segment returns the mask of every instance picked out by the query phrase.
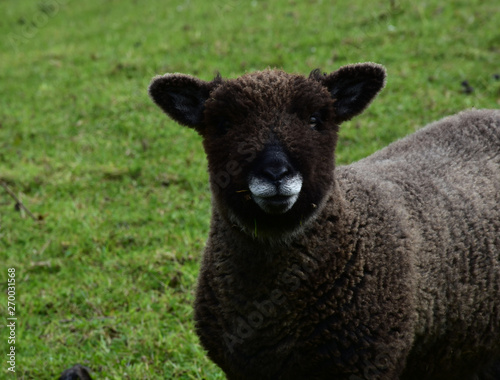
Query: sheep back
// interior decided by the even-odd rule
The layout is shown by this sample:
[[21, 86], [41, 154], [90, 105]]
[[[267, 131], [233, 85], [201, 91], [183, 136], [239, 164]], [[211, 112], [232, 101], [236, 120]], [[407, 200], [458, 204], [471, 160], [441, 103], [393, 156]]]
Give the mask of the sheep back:
[[407, 362], [406, 377], [414, 379], [429, 378], [429, 373], [436, 373], [436, 379], [445, 374], [451, 378], [470, 378], [477, 367], [488, 367], [489, 362], [500, 359], [500, 110], [472, 110], [442, 119], [354, 164], [338, 169], [338, 181], [342, 184], [360, 183], [363, 188], [371, 186], [393, 207], [411, 242], [412, 265], [415, 278], [415, 341]]

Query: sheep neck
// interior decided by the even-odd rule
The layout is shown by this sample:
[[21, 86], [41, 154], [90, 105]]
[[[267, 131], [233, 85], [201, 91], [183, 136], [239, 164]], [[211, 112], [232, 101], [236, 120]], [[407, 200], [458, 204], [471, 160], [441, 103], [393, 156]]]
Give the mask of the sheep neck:
[[316, 215], [300, 233], [295, 235], [287, 242], [277, 243], [256, 239], [227, 223], [214, 208], [212, 218], [212, 230], [208, 243], [202, 268], [202, 276], [216, 277], [217, 272], [223, 273], [225, 278], [231, 278], [230, 283], [225, 284], [233, 292], [247, 295], [248, 299], [265, 297], [277, 289], [284, 292], [297, 288], [307, 283], [307, 287], [314, 286], [321, 288], [326, 278], [331, 284], [337, 279], [351, 274], [353, 261], [359, 261], [352, 253], [357, 251], [356, 241], [351, 232], [355, 220], [350, 220], [348, 206], [340, 192], [339, 187], [335, 185], [332, 191]]
[[[223, 364], [221, 347], [226, 347], [233, 353], [239, 351], [245, 352], [244, 357], [263, 354], [261, 335], [268, 336], [268, 345], [272, 346], [274, 354], [260, 359], [273, 361], [272, 367], [285, 368], [293, 361], [294, 350], [299, 348], [304, 341], [314, 344], [321, 344], [321, 335], [315, 330], [301, 330], [304, 323], [313, 313], [318, 320], [336, 324], [336, 331], [349, 331], [335, 312], [351, 308], [358, 287], [363, 280], [364, 259], [358, 242], [353, 236], [352, 227], [357, 221], [349, 217], [349, 207], [336, 186], [315, 218], [290, 243], [279, 245], [265, 243], [235, 230], [214, 210], [212, 218], [212, 228], [203, 259], [198, 285], [195, 309], [195, 317], [200, 338], [213, 360]], [[210, 337], [219, 335], [224, 343], [214, 345]], [[331, 309], [324, 309], [325, 302], [331, 305]]]

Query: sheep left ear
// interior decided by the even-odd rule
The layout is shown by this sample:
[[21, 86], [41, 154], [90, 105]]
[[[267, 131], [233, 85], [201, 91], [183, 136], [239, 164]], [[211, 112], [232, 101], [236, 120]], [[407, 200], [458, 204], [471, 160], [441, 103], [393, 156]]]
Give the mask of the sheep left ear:
[[320, 81], [328, 90], [334, 100], [335, 118], [335, 123], [340, 123], [346, 121], [359, 114], [368, 106], [375, 97], [385, 86], [386, 72], [385, 68], [381, 65], [373, 63], [362, 63], [344, 66], [332, 73], [327, 75], [322, 75], [316, 70], [311, 73], [310, 78]]
[[205, 103], [209, 96], [211, 91], [222, 81], [219, 75], [211, 82], [204, 81], [189, 75], [181, 74], [166, 74], [166, 75], [154, 77], [149, 87], [149, 94], [155, 103], [169, 116], [176, 121], [181, 124], [195, 129], [201, 133], [204, 116], [203, 113], [205, 107]]

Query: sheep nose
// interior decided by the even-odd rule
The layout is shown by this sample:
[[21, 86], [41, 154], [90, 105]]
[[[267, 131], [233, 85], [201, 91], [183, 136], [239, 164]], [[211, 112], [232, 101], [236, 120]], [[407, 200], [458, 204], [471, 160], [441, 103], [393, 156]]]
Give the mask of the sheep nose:
[[290, 169], [287, 166], [283, 165], [277, 165], [275, 166], [269, 166], [263, 169], [262, 173], [263, 177], [271, 181], [271, 182], [275, 182], [279, 181], [285, 177], [286, 175], [290, 173]]

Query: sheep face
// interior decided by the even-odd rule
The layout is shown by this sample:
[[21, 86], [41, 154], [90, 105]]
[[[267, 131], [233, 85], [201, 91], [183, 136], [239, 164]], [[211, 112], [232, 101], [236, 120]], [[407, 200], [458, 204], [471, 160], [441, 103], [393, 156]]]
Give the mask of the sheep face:
[[220, 214], [228, 220], [250, 234], [263, 237], [275, 237], [284, 236], [298, 230], [320, 209], [332, 186], [334, 179], [334, 152], [339, 124], [362, 112], [385, 84], [385, 70], [381, 66], [369, 63], [346, 66], [327, 76], [314, 70], [308, 78], [275, 70], [270, 70], [248, 74], [236, 79], [224, 80], [218, 76], [210, 83], [187, 75], [171, 74], [154, 78], [150, 86], [150, 96], [170, 116], [181, 124], [194, 128], [203, 138], [203, 144], [207, 155], [213, 199]]

